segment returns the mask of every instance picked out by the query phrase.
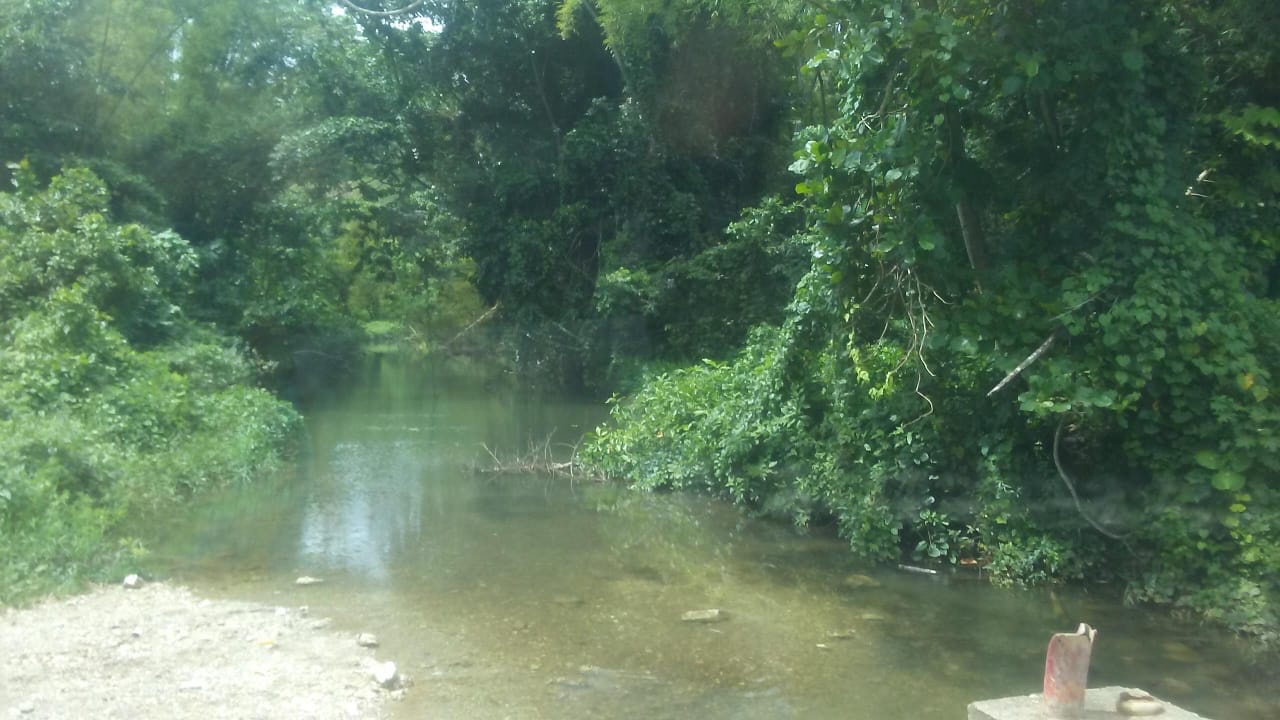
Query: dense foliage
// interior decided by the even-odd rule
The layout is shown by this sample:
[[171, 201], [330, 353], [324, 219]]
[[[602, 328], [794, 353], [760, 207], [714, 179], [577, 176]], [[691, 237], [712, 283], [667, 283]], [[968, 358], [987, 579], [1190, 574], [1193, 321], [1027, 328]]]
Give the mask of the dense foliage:
[[833, 516], [857, 553], [890, 560], [904, 550], [924, 559], [988, 561], [996, 578], [1010, 583], [1114, 574], [1127, 582], [1129, 598], [1174, 603], [1275, 643], [1280, 597], [1280, 497], [1273, 482], [1280, 468], [1280, 406], [1275, 395], [1280, 319], [1275, 282], [1278, 213], [1272, 57], [1242, 42], [1244, 18], [1274, 16], [1274, 10], [1244, 4], [1214, 13], [1195, 7], [1075, 3], [1059, 8], [961, 2], [934, 9], [912, 3], [858, 3], [840, 6], [779, 43], [824, 80], [821, 121], [798, 128], [793, 165], [809, 226], [802, 236], [813, 257], [779, 328], [759, 331], [738, 358], [663, 375], [615, 411], [616, 426], [597, 432], [591, 459], [645, 487], [711, 487], [747, 504], [808, 519], [813, 513]]
[[71, 171], [57, 177], [42, 191], [24, 166], [15, 166], [17, 191], [0, 197], [0, 464], [0, 602], [7, 602], [50, 587], [77, 583], [138, 549], [125, 525], [213, 485], [247, 481], [276, 461], [297, 418], [293, 410], [253, 384], [255, 371], [238, 343], [186, 318], [179, 303], [186, 301], [197, 266], [191, 248], [175, 234], [113, 223], [107, 216], [107, 188], [87, 171]]
[[598, 466], [643, 488], [702, 487], [799, 523], [834, 522], [862, 556], [987, 565], [1000, 582], [1118, 578], [1132, 600], [1167, 603], [1275, 642], [1280, 574], [1280, 407], [1275, 387], [1280, 346], [1279, 71], [1271, 37], [1280, 12], [1267, 0], [1129, 2], [702, 0], [433, 0], [342, 12], [323, 0], [23, 0], [0, 6], [0, 152], [18, 192], [4, 196], [0, 277], [0, 423], [29, 430], [0, 439], [0, 517], [22, 550], [3, 572], [14, 582], [54, 570], [73, 577], [125, 516], [266, 464], [293, 416], [251, 386], [259, 374], [298, 396], [366, 351], [477, 358], [566, 389], [632, 392], [584, 450]]

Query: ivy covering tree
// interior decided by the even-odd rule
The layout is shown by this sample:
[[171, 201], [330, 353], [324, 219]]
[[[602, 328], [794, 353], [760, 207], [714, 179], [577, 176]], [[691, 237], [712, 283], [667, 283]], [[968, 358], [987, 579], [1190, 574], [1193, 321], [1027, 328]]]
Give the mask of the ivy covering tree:
[[1234, 3], [1209, 11], [1194, 3], [885, 3], [834, 4], [779, 42], [817, 82], [817, 121], [797, 128], [793, 170], [809, 226], [801, 234], [813, 257], [780, 325], [760, 328], [737, 359], [668, 373], [616, 407], [614, 426], [596, 431], [590, 459], [643, 487], [708, 487], [749, 505], [808, 520], [831, 515], [857, 554], [882, 560], [900, 556], [986, 562], [999, 582], [1114, 576], [1126, 581], [1128, 597], [1186, 607], [1274, 644], [1280, 595], [1280, 405], [1274, 392], [1280, 343], [1276, 279], [1278, 210], [1276, 63], [1255, 28], [1275, 26], [1276, 10], [1262, 3]]
[[114, 549], [122, 517], [268, 466], [294, 415], [253, 386], [259, 379], [302, 397], [300, 378], [330, 379], [367, 351], [462, 356], [523, 371], [522, 382], [598, 392], [631, 391], [584, 451], [600, 467], [641, 487], [702, 487], [799, 523], [834, 522], [861, 556], [985, 564], [999, 582], [1119, 578], [1133, 600], [1174, 604], [1274, 643], [1280, 575], [1280, 408], [1277, 404], [1280, 100], [1273, 38], [1280, 12], [1269, 0], [1129, 2], [721, 0], [432, 0], [335, 6], [321, 0], [25, 0], [0, 7], [0, 155], [17, 190], [0, 198], [0, 425], [33, 428], [0, 441], [0, 532], [20, 550], [3, 570], [7, 588], [55, 570], [71, 578]]

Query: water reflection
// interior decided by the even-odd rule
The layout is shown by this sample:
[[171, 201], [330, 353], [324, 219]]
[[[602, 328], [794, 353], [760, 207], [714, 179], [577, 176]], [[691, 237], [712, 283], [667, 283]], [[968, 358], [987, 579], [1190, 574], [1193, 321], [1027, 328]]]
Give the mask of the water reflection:
[[[565, 440], [601, 417], [600, 407], [487, 393], [478, 387], [433, 385], [406, 368], [374, 370], [359, 388], [309, 413], [310, 447], [292, 479], [229, 494], [197, 510], [170, 534], [159, 562], [203, 591], [312, 607], [350, 629], [372, 631], [385, 638], [382, 651], [419, 681], [397, 712], [403, 717], [716, 718], [898, 717], [955, 719], [972, 700], [1036, 690], [1048, 635], [1085, 619], [1101, 628], [1091, 683], [1140, 686], [1220, 720], [1274, 718], [1276, 708], [1230, 641], [1086, 594], [997, 591], [968, 576], [923, 576], [856, 566], [840, 541], [750, 519], [722, 503], [696, 496], [636, 494], [611, 486], [573, 484], [545, 477], [476, 475], [469, 466], [488, 457], [483, 447], [519, 451], [560, 427]], [[701, 625], [681, 621], [684, 612], [710, 608], [726, 610], [728, 621]], [[330, 582], [304, 590], [291, 585], [297, 574], [321, 575]]]

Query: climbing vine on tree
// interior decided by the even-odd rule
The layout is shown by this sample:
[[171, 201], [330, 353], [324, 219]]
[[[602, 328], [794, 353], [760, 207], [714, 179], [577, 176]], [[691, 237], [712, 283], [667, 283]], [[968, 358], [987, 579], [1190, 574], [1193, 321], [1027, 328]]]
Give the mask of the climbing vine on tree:
[[1221, 71], [1231, 49], [1212, 46], [1224, 26], [1241, 18], [1180, 5], [917, 3], [886, 2], [832, 5], [778, 42], [814, 80], [815, 121], [797, 128], [792, 172], [810, 224], [802, 234], [813, 260], [778, 328], [760, 332], [734, 362], [669, 373], [615, 408], [615, 426], [598, 431], [591, 456], [614, 472], [648, 486], [710, 485], [754, 506], [806, 519], [830, 514], [862, 555], [988, 561], [999, 579], [1016, 582], [1108, 573], [1127, 580], [1130, 597], [1185, 605], [1265, 639], [1276, 640], [1280, 561], [1280, 502], [1270, 481], [1280, 469], [1280, 409], [1274, 391], [1280, 332], [1276, 292], [1276, 199], [1244, 189], [1275, 185], [1261, 158], [1276, 161], [1266, 94], [1247, 70]]

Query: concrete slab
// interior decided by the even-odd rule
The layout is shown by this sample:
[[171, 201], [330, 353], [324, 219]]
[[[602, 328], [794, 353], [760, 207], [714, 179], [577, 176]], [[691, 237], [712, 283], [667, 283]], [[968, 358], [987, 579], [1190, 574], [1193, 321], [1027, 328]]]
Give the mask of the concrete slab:
[[[968, 720], [1045, 720], [1046, 716], [1041, 706], [1041, 694], [1017, 696], [971, 703], [968, 707]], [[1085, 710], [1080, 720], [1110, 720], [1125, 719], [1129, 717], [1115, 711], [1116, 703], [1121, 691], [1144, 692], [1138, 689], [1113, 686], [1086, 690]], [[1153, 717], [1157, 720], [1208, 720], [1199, 715], [1182, 709], [1166, 701], [1161, 700], [1165, 711]]]

